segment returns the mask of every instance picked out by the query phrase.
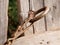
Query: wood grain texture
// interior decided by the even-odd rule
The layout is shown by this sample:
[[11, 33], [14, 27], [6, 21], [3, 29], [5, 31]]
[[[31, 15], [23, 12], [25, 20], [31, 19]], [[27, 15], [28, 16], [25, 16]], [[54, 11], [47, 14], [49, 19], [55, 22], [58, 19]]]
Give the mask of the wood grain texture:
[[8, 12], [7, 14], [8, 10], [8, 0], [0, 0], [0, 45], [2, 45], [6, 42], [7, 38], [7, 33], [8, 21], [8, 14], [7, 16]]
[[45, 32], [41, 34], [37, 34], [24, 37], [18, 38], [20, 39], [14, 40], [15, 41], [11, 44], [14, 45], [60, 45], [60, 31], [53, 31], [55, 32], [51, 31], [47, 31], [49, 32]]
[[[38, 21], [34, 23], [34, 27], [35, 33], [36, 33], [40, 32], [38, 33], [43, 32], [45, 31], [45, 25], [44, 18], [43, 18]], [[31, 0], [32, 4], [30, 5], [32, 5], [32, 9], [33, 11], [37, 11], [39, 9], [43, 7], [43, 0], [37, 0], [39, 1], [35, 0]]]
[[60, 0], [44, 0], [44, 5], [50, 7], [51, 8], [50, 13], [48, 13], [47, 17], [46, 15], [47, 24], [47, 28], [48, 30], [52, 30], [56, 28], [60, 28], [60, 5], [59, 7], [60, 3]]

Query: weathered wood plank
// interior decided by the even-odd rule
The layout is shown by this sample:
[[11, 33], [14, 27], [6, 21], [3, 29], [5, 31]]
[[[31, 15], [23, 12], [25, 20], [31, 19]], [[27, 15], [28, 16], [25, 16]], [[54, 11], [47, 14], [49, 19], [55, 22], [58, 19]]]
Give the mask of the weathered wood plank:
[[7, 38], [7, 32], [8, 20], [8, 14], [7, 16], [8, 12], [7, 14], [8, 10], [8, 0], [0, 0], [0, 45], [2, 45], [6, 42]]
[[60, 5], [59, 7], [60, 3], [60, 0], [44, 0], [45, 7], [46, 6], [47, 6], [51, 8], [50, 13], [46, 16], [47, 22], [47, 28], [48, 30], [52, 30], [58, 28], [60, 28]]
[[[44, 18], [43, 18], [38, 21], [34, 23], [34, 27], [35, 33], [36, 33], [40, 32], [38, 33], [43, 32], [45, 31], [45, 25]], [[33, 11], [37, 11], [39, 9], [43, 7], [43, 0], [37, 0], [39, 1], [35, 0], [31, 0], [32, 4], [32, 9]]]
[[14, 40], [15, 41], [11, 44], [14, 45], [60, 45], [60, 31], [53, 31], [55, 32], [51, 31], [50, 32], [46, 32], [41, 34], [37, 34], [24, 37], [22, 37], [18, 39]]
[[[26, 18], [28, 18], [29, 6], [29, 0], [19, 0], [21, 1], [18, 0], [20, 5], [19, 5], [21, 9], [20, 10], [19, 14], [22, 18], [23, 22]], [[31, 26], [28, 31], [27, 31], [24, 33], [26, 36], [32, 34], [33, 34], [33, 30], [32, 26]], [[26, 27], [30, 24], [26, 24], [25, 27]], [[18, 8], [18, 10], [19, 10], [19, 9]]]

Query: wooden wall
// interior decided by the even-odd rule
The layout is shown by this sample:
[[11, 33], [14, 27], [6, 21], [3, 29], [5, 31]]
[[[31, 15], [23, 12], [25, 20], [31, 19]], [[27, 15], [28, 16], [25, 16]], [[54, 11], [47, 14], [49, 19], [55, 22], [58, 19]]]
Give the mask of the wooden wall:
[[6, 42], [7, 38], [7, 32], [8, 20], [8, 14], [7, 16], [8, 8], [8, 0], [0, 0], [0, 45], [2, 45]]
[[[20, 45], [21, 44], [21, 45], [60, 45], [60, 6], [59, 6], [60, 5], [60, 0], [30, 0], [31, 1], [32, 10], [35, 11], [43, 7], [46, 6], [50, 8], [50, 10], [49, 13], [44, 17], [36, 22], [34, 23], [34, 26], [32, 26], [24, 33], [24, 36], [13, 41], [12, 45]], [[18, 0], [18, 3], [19, 5], [18, 5], [18, 8], [20, 8], [20, 10], [18, 9], [18, 11], [19, 13], [18, 13], [20, 16], [22, 20], [19, 21], [21, 22], [21, 25], [23, 21], [28, 17], [28, 13], [30, 8], [29, 8], [30, 6], [29, 6], [29, 0]], [[25, 27], [28, 26], [29, 24], [25, 24]], [[34, 30], [34, 33], [33, 33], [33, 30]], [[54, 30], [56, 30], [55, 32]], [[58, 32], [57, 30], [59, 30]], [[36, 33], [34, 34], [34, 33]], [[22, 21], [22, 22], [21, 21]], [[34, 29], [33, 29], [34, 28]], [[44, 33], [43, 33], [44, 32]], [[33, 35], [32, 34], [33, 34]]]
[[[32, 33], [33, 30], [33, 26], [31, 26], [32, 28], [31, 28], [23, 34], [25, 34], [25, 36], [17, 39], [11, 44], [13, 45], [17, 45], [15, 44], [20, 45], [18, 44], [25, 45], [60, 45], [60, 4], [60, 0], [31, 0], [32, 4], [31, 2], [32, 8], [32, 10], [36, 11], [37, 10], [45, 6], [49, 7], [50, 9], [49, 13], [43, 18], [38, 21], [34, 23], [34, 28], [35, 34], [34, 35], [30, 35], [34, 33]], [[26, 11], [24, 12], [28, 13], [27, 10], [30, 11], [27, 9], [29, 9], [28, 5], [29, 7], [28, 3], [29, 4], [28, 2], [30, 1], [26, 0], [19, 0], [23, 2], [20, 4], [22, 9], [24, 10], [21, 12]], [[28, 15], [27, 13], [26, 15], [24, 14], [25, 15], [22, 14], [23, 16], [21, 17], [26, 18], [24, 17]], [[54, 31], [55, 29], [56, 31]], [[58, 29], [59, 31], [57, 31]], [[26, 8], [26, 9], [25, 10], [25, 8]], [[42, 33], [43, 32], [45, 33]], [[26, 37], [26, 35], [27, 35], [27, 36]]]
[[[60, 3], [60, 0], [31, 0], [32, 10], [35, 11], [45, 6], [49, 7], [50, 8], [50, 12], [47, 14], [48, 15], [38, 21], [34, 23], [34, 27], [35, 35], [37, 33], [46, 32], [44, 31], [49, 31], [53, 30], [60, 29], [60, 5], [59, 7]], [[7, 28], [8, 22], [7, 24], [8, 20], [8, 15], [7, 17], [8, 12], [7, 14], [8, 8], [8, 0], [0, 0], [0, 45], [4, 45], [2, 44], [6, 41], [7, 37]], [[21, 18], [20, 19], [21, 24], [22, 24], [24, 20], [28, 17], [29, 5], [29, 0], [17, 0], [18, 4], [17, 2], [18, 6], [18, 16], [19, 14]], [[28, 31], [27, 30], [24, 34], [25, 36], [29, 36], [29, 35], [33, 34], [33, 26], [31, 26]], [[26, 24], [25, 27], [28, 25], [30, 24]]]
[[[34, 23], [34, 29], [35, 33], [41, 33], [41, 32], [53, 30], [60, 29], [60, 5], [59, 7], [60, 1], [58, 0], [31, 0], [32, 10], [35, 11], [45, 6], [46, 6], [50, 8], [50, 12], [47, 14], [48, 15], [38, 21]], [[21, 8], [20, 10], [20, 14], [19, 12], [20, 16], [22, 16], [23, 21], [28, 17], [29, 5], [29, 0], [21, 0], [19, 1], [20, 3], [19, 7]], [[31, 26], [29, 30], [25, 32], [25, 35], [29, 35], [33, 34], [33, 26]]]
[[47, 6], [51, 8], [50, 13], [49, 11], [49, 15], [48, 13], [46, 17], [47, 23], [47, 28], [48, 30], [52, 30], [55, 29], [60, 28], [60, 8], [59, 3], [60, 5], [60, 0], [44, 0], [45, 7], [46, 6]]

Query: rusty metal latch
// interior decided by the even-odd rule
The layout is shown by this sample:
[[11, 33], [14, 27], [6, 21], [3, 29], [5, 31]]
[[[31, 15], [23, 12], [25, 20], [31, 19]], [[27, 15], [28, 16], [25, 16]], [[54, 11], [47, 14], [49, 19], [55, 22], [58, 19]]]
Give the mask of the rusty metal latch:
[[[28, 30], [28, 29], [32, 24], [33, 26], [33, 23], [42, 18], [45, 16], [46, 16], [47, 12], [48, 14], [49, 8], [47, 7], [45, 7], [40, 9], [36, 11], [34, 11], [30, 10], [28, 13], [28, 17], [21, 26], [19, 26], [14, 34], [14, 37], [13, 38], [9, 38], [7, 41], [8, 43], [4, 45], [11, 45], [13, 40], [17, 39], [17, 37], [18, 37], [27, 30]], [[25, 29], [23, 28], [26, 23], [28, 23], [28, 22], [32, 23], [26, 28]], [[41, 12], [44, 12], [40, 14], [41, 15], [35, 16]]]

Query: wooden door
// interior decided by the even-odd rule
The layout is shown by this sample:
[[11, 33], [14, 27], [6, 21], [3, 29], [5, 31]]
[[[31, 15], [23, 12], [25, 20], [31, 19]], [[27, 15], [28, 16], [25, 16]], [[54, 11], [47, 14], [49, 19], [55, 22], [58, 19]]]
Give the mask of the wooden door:
[[[50, 9], [49, 13], [47, 14], [48, 15], [34, 23], [34, 27], [32, 25], [28, 31], [25, 32], [25, 35], [30, 35], [33, 34], [33, 30], [35, 31], [35, 33], [40, 33], [45, 31], [50, 31], [50, 30], [57, 30], [57, 29], [60, 29], [60, 7], [59, 4], [60, 4], [59, 2], [60, 2], [59, 0], [31, 0], [31, 6], [32, 6], [32, 10], [35, 11], [45, 6], [49, 7]], [[20, 12], [19, 13], [23, 20], [23, 22], [28, 17], [28, 12], [29, 12], [29, 0], [21, 0], [19, 1], [20, 4], [19, 7], [20, 7]], [[25, 27], [29, 24], [26, 24]], [[33, 29], [34, 28], [34, 29]]]
[[[20, 45], [18, 44], [25, 45], [60, 45], [60, 6], [59, 7], [60, 3], [60, 0], [31, 0], [32, 10], [36, 11], [37, 10], [45, 6], [49, 7], [50, 9], [49, 13], [43, 18], [38, 21], [34, 23], [34, 27], [35, 35], [32, 33], [31, 32], [33, 31], [33, 26], [31, 26], [32, 28], [30, 28], [27, 32], [26, 30], [25, 35], [29, 35], [27, 36], [25, 36], [21, 38], [18, 38], [18, 39], [14, 41], [12, 45], [17, 45], [15, 44]], [[29, 6], [28, 3], [29, 5], [28, 0], [25, 1], [27, 2], [23, 1], [22, 2], [22, 4], [20, 3], [22, 7], [22, 9], [24, 9], [23, 12], [24, 11], [28, 12], [26, 11], [27, 10], [27, 8], [29, 12], [29, 7], [26, 6]], [[26, 15], [22, 16], [24, 19], [25, 17], [24, 16]], [[45, 33], [40, 33], [43, 32]], [[25, 11], [25, 7], [26, 9]], [[55, 29], [56, 31], [54, 31]], [[58, 29], [59, 31], [57, 31]], [[24, 5], [23, 4], [24, 2]], [[28, 15], [29, 14], [27, 14], [27, 15]], [[32, 34], [34, 35], [31, 35]], [[22, 43], [21, 44], [21, 42], [22, 42]], [[20, 0], [20, 1], [21, 1], [21, 0]], [[22, 6], [22, 5], [23, 5], [23, 6]]]

